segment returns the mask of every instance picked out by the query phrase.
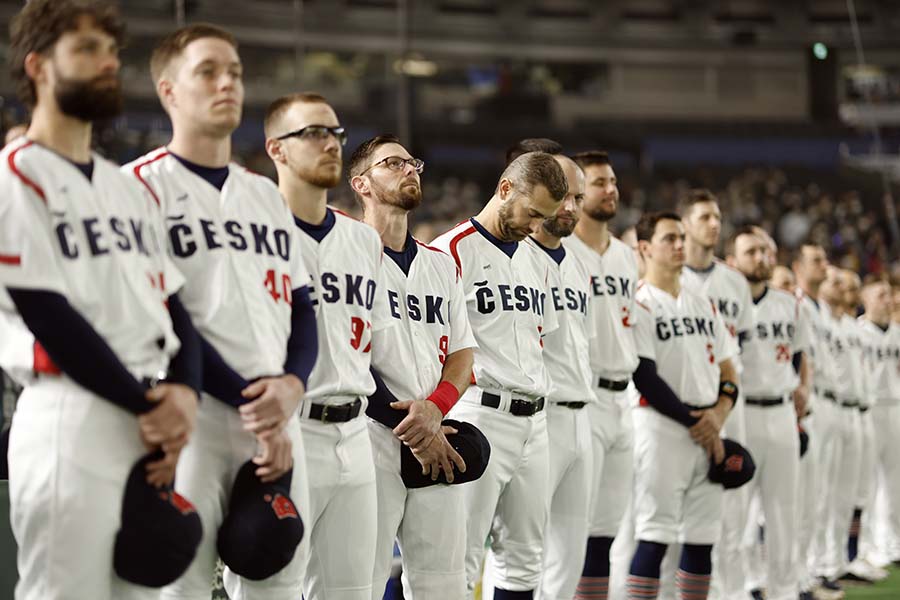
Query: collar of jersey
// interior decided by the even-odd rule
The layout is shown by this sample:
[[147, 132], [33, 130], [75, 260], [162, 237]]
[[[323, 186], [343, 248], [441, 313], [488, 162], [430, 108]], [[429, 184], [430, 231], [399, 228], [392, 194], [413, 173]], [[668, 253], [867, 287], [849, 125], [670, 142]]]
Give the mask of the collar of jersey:
[[417, 244], [411, 234], [408, 232], [403, 250], [398, 252], [386, 246], [384, 248], [384, 253], [395, 262], [402, 271], [408, 276], [414, 259], [417, 254]]
[[559, 266], [564, 259], [566, 254], [564, 246], [561, 244], [558, 248], [554, 249], [545, 246], [533, 237], [529, 236], [532, 241], [540, 248], [545, 251]]
[[760, 296], [752, 299], [754, 304], [754, 305], [758, 305], [767, 294], [769, 290], [769, 286], [766, 286]]
[[174, 153], [169, 150], [168, 153], [186, 168], [190, 171], [206, 181], [221, 192], [229, 175], [229, 167], [207, 167], [188, 160]]
[[336, 222], [336, 218], [333, 212], [330, 208], [326, 207], [326, 214], [322, 223], [317, 225], [312, 224], [302, 220], [298, 217], [294, 216], [295, 224], [303, 231], [317, 242], [321, 242], [333, 228]]
[[510, 258], [512, 258], [519, 244], [518, 242], [505, 242], [499, 239], [494, 236], [472, 217], [470, 221], [477, 231], [490, 242], [503, 252]]
[[698, 274], [710, 274], [716, 265], [715, 259], [708, 267], [701, 269], [696, 269], [686, 264], [684, 266], [691, 271]]

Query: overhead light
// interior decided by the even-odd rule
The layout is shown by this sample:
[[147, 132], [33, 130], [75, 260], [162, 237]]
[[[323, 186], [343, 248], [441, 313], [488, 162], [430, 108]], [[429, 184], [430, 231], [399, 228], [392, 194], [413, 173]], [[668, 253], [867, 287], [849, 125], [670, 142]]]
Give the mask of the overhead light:
[[437, 74], [438, 66], [434, 61], [428, 60], [420, 56], [411, 56], [394, 61], [394, 71], [412, 77], [431, 77]]
[[818, 60], [825, 60], [828, 55], [828, 48], [825, 44], [820, 42], [814, 43], [812, 48], [813, 54]]

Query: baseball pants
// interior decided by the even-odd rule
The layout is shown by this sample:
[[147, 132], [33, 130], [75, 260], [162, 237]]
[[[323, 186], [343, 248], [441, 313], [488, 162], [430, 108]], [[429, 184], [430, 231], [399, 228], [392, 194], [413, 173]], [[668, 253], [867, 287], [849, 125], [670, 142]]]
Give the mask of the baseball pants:
[[704, 450], [692, 440], [686, 428], [650, 408], [640, 407], [635, 410], [635, 533], [636, 540], [656, 542], [661, 544], [686, 543], [702, 545], [713, 545], [720, 539], [723, 487], [708, 481], [709, 460]]
[[861, 438], [860, 414], [858, 407], [848, 407], [838, 406], [837, 411], [838, 434], [834, 440], [836, 448], [831, 467], [829, 495], [834, 498], [828, 518], [827, 527], [826, 553], [820, 573], [831, 579], [839, 577], [844, 571], [847, 564], [847, 542], [855, 505], [858, 497], [859, 471], [862, 451]]
[[[172, 584], [163, 589], [162, 598], [174, 600], [209, 600], [218, 557], [216, 543], [218, 529], [225, 517], [234, 480], [239, 469], [256, 454], [256, 439], [252, 433], [245, 431], [238, 410], [204, 393], [199, 407], [195, 429], [190, 441], [181, 454], [176, 472], [176, 490], [194, 503], [203, 526], [203, 536], [195, 558], [184, 575]], [[305, 539], [298, 548], [291, 563], [274, 576], [262, 581], [245, 580], [226, 569], [222, 579], [231, 599], [293, 599], [301, 586], [307, 543]], [[305, 523], [307, 499], [305, 464], [302, 440], [296, 418], [291, 418], [284, 429], [291, 441], [294, 466], [290, 493]]]
[[[377, 529], [377, 496], [373, 458], [366, 418], [362, 415], [344, 423], [326, 423], [300, 416], [300, 422], [307, 457], [310, 497], [306, 534], [311, 540], [303, 594], [307, 600], [371, 600]], [[353, 402], [356, 398], [342, 398], [340, 403]]]
[[407, 489], [400, 474], [401, 442], [390, 429], [375, 421], [369, 419], [368, 423], [376, 474], [378, 517], [376, 553], [372, 589], [372, 600], [381, 600], [390, 574], [393, 557], [394, 540], [397, 539], [401, 551], [403, 595], [406, 600], [429, 600], [435, 598], [450, 600], [464, 600], [466, 596], [465, 553], [465, 528], [466, 516], [463, 499], [463, 488], [471, 484], [441, 485], [412, 489]]
[[627, 390], [618, 393], [598, 387], [595, 391], [596, 401], [589, 404], [585, 409], [590, 422], [592, 448], [594, 457], [591, 495], [589, 533], [591, 537], [616, 537], [631, 498], [634, 470], [634, 449], [632, 411], [628, 404], [630, 400], [634, 400], [634, 392]]
[[547, 410], [547, 429], [549, 441], [549, 482], [550, 512], [544, 540], [543, 573], [539, 593], [535, 597], [547, 600], [571, 600], [575, 594], [585, 560], [591, 476], [594, 471], [590, 424], [586, 412], [587, 408], [575, 409], [551, 404]]
[[[773, 600], [795, 600], [799, 592], [794, 548], [796, 540], [797, 524], [796, 510], [799, 463], [799, 445], [794, 408], [790, 398], [786, 398], [783, 404], [767, 407], [747, 405], [746, 412], [747, 447], [754, 459], [756, 466], [756, 474], [748, 486], [750, 493], [758, 495], [765, 524], [765, 565], [767, 598]], [[749, 522], [750, 535], [745, 535], [744, 551], [749, 555], [754, 551], [757, 544], [754, 534], [758, 529], [756, 522]], [[747, 580], [747, 591], [763, 587], [763, 583]]]
[[859, 416], [860, 430], [860, 456], [858, 492], [855, 507], [863, 509], [861, 528], [858, 541], [858, 557], [865, 557], [873, 549], [871, 525], [871, 519], [875, 502], [877, 473], [876, 466], [876, 441], [871, 407], [864, 412], [861, 411]]
[[815, 503], [815, 521], [817, 525], [814, 529], [811, 550], [807, 558], [810, 571], [816, 576], [824, 576], [827, 558], [828, 522], [835, 503], [838, 499], [831, 495], [833, 489], [843, 484], [833, 481], [837, 475], [836, 466], [841, 444], [839, 406], [823, 395], [817, 397], [813, 422], [815, 435], [819, 443], [812, 443], [810, 451], [814, 453], [819, 480]]
[[[467, 594], [472, 599], [485, 555], [485, 542], [489, 540], [491, 551], [489, 559], [496, 587], [512, 591], [536, 590], [541, 578], [544, 533], [549, 511], [549, 458], [546, 411], [541, 411], [532, 416], [516, 416], [504, 410], [481, 406], [480, 401], [482, 389], [471, 385], [450, 413], [451, 418], [472, 423], [484, 433], [491, 445], [491, 456], [487, 469], [480, 479], [463, 486], [467, 520], [466, 560]], [[511, 394], [507, 391], [491, 391], [501, 396], [501, 408], [508, 406]]]
[[800, 469], [797, 502], [797, 515], [798, 523], [796, 549], [797, 576], [801, 591], [811, 591], [815, 586], [815, 578], [809, 567], [808, 557], [811, 555], [814, 532], [820, 528], [821, 522], [816, 521], [816, 508], [817, 498], [821, 493], [819, 486], [821, 468], [819, 461], [822, 446], [827, 442], [819, 436], [817, 421], [822, 404], [816, 404], [814, 415], [810, 414], [803, 419], [802, 424], [809, 436], [809, 446], [806, 453], [800, 460]]
[[160, 590], [131, 584], [119, 578], [113, 570], [113, 553], [115, 537], [119, 528], [123, 493], [128, 476], [135, 463], [147, 452], [140, 439], [137, 420], [134, 415], [87, 391], [64, 376], [41, 376], [22, 391], [13, 418], [8, 451], [10, 478], [10, 523], [18, 545], [17, 565], [19, 576], [15, 592], [16, 600], [147, 600], [159, 598]]
[[873, 427], [875, 436], [875, 451], [877, 472], [882, 495], [884, 499], [881, 522], [877, 528], [880, 534], [878, 542], [881, 551], [888, 559], [895, 560], [900, 559], [900, 546], [897, 542], [900, 535], [900, 463], [897, 459], [897, 441], [900, 437], [900, 401], [892, 400], [879, 400], [871, 410]]

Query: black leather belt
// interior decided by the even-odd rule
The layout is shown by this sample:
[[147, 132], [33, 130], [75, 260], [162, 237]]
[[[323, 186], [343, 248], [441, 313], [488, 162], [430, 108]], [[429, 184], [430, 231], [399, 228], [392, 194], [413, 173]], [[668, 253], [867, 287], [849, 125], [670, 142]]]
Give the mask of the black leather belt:
[[869, 409], [871, 407], [867, 406], [860, 405], [859, 407], [860, 413], [865, 414]]
[[[509, 412], [515, 416], [532, 416], [544, 409], [545, 401], [542, 397], [534, 401], [514, 398], [510, 400]], [[492, 408], [499, 409], [501, 402], [501, 398], [499, 395], [487, 392], [482, 392], [481, 399], [481, 404]]]
[[824, 398], [834, 402], [836, 399], [835, 394], [831, 391], [818, 388], [814, 388], [815, 394], [820, 397], [824, 397]]
[[753, 398], [749, 397], [745, 399], [746, 405], [751, 405], [763, 407], [769, 407], [784, 404], [784, 397], [759, 397]]
[[158, 384], [166, 382], [166, 377], [155, 376], [153, 377], [145, 377], [141, 379], [141, 383], [144, 387], [148, 389], [156, 387]]
[[360, 414], [362, 403], [359, 398], [354, 402], [336, 405], [311, 404], [308, 416], [309, 419], [323, 422], [332, 423], [346, 422], [355, 418]]
[[850, 408], [856, 408], [860, 406], [859, 402], [857, 400], [853, 400], [841, 399], [839, 403], [841, 407]]
[[554, 403], [554, 405], [568, 408], [573, 409], [580, 409], [586, 406], [588, 402], [581, 402], [574, 401], [570, 402], [558, 402]]
[[597, 382], [598, 387], [612, 391], [624, 391], [628, 386], [629, 380], [624, 380], [618, 381], [610, 380], [600, 377]]

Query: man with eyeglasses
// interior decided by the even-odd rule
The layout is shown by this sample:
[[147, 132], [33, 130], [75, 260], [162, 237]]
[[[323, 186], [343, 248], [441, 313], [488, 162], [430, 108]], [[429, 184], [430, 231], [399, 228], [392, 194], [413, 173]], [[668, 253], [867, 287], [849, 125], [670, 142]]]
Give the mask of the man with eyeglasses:
[[[384, 246], [384, 289], [395, 326], [374, 333], [372, 365], [379, 391], [369, 399], [367, 412], [376, 470], [378, 497], [378, 537], [372, 599], [381, 600], [390, 572], [395, 537], [401, 547], [405, 599], [465, 599], [465, 511], [461, 487], [445, 485], [467, 478], [458, 476], [467, 466], [445, 436], [441, 421], [469, 384], [475, 343], [468, 320], [462, 285], [451, 257], [414, 239], [408, 229], [408, 215], [422, 202], [419, 174], [425, 166], [420, 159], [412, 158], [395, 136], [380, 135], [359, 145], [349, 162], [350, 183], [364, 211], [364, 221], [380, 233]], [[410, 481], [401, 445], [407, 444], [421, 465], [418, 470], [431, 477]]]
[[[231, 162], [231, 135], [240, 123], [244, 93], [241, 63], [235, 38], [227, 31], [212, 25], [195, 24], [173, 31], [155, 47], [149, 66], [160, 102], [173, 123], [173, 140], [122, 168], [139, 180], [156, 199], [165, 215], [171, 256], [186, 280], [180, 296], [203, 340], [204, 397], [199, 407], [196, 432], [181, 456], [177, 469], [176, 490], [195, 500], [205, 531], [197, 556], [183, 577], [163, 590], [163, 598], [183, 600], [209, 599], [217, 561], [217, 530], [228, 512], [234, 478], [249, 459], [257, 463], [256, 475], [264, 481], [283, 480], [307, 524], [307, 479], [300, 427], [295, 414], [316, 357], [315, 319], [308, 286], [309, 275], [300, 259], [299, 234], [292, 225], [292, 217], [272, 181]], [[239, 577], [227, 568], [222, 578], [231, 599], [294, 599], [302, 582], [307, 540], [302, 541], [290, 564], [273, 576], [257, 581]]]
[[277, 170], [280, 191], [294, 215], [296, 230], [300, 233], [301, 253], [307, 271], [311, 274], [320, 352], [300, 408], [300, 420], [306, 449], [310, 495], [307, 522], [311, 548], [303, 594], [309, 600], [371, 600], [377, 526], [376, 489], [373, 457], [366, 423], [364, 398], [374, 393], [376, 388], [370, 369], [372, 331], [391, 325], [381, 284], [382, 241], [374, 229], [327, 206], [327, 192], [339, 183], [342, 166], [342, 149], [347, 137], [330, 105], [319, 94], [301, 93], [280, 97], [269, 106], [265, 118], [266, 149]]
[[551, 270], [540, 250], [522, 241], [556, 213], [569, 188], [565, 174], [553, 155], [532, 151], [513, 160], [505, 169], [489, 202], [478, 215], [461, 223], [435, 240], [434, 245], [452, 255], [461, 273], [468, 314], [476, 342], [472, 383], [450, 413], [453, 419], [470, 422], [484, 432], [491, 445], [490, 463], [480, 479], [463, 486], [467, 513], [466, 571], [469, 598], [473, 597], [485, 553], [485, 540], [490, 539], [490, 566], [495, 585], [494, 600], [530, 598], [541, 580], [544, 533], [549, 511], [549, 450], [545, 398], [552, 386], [544, 360], [543, 336], [559, 327], [550, 291]]

